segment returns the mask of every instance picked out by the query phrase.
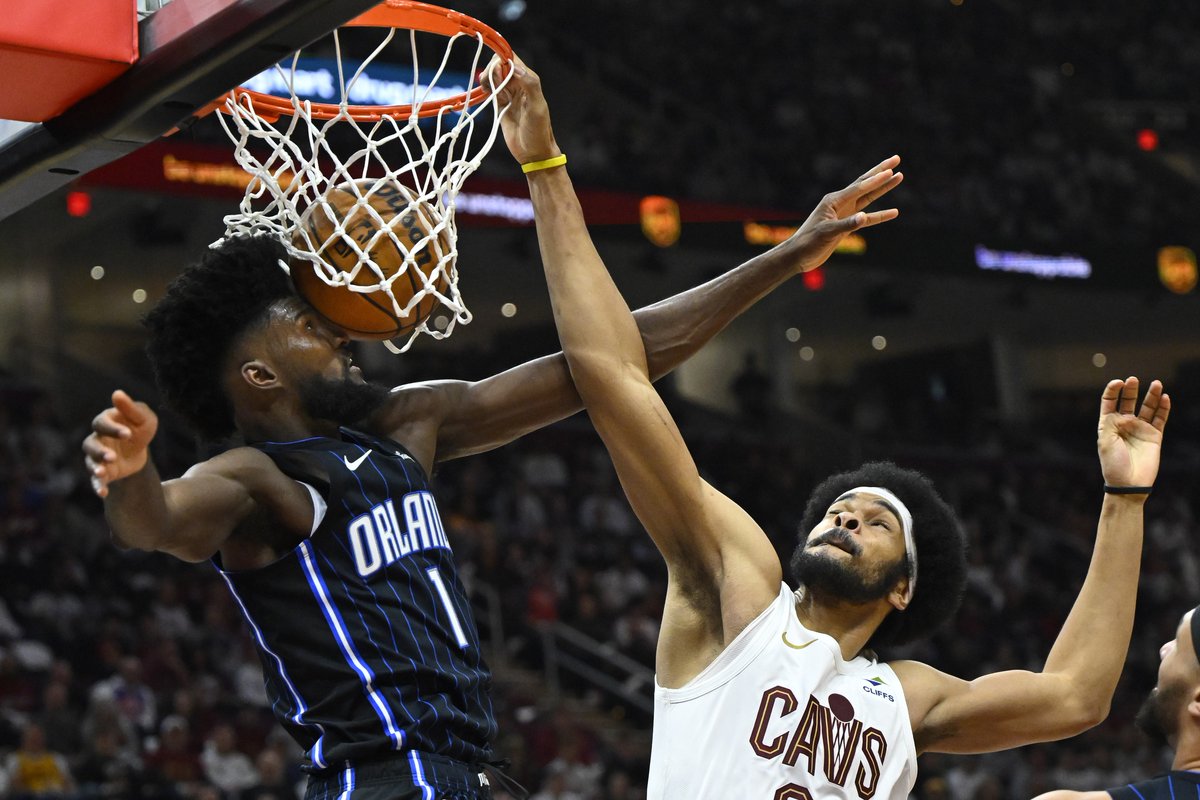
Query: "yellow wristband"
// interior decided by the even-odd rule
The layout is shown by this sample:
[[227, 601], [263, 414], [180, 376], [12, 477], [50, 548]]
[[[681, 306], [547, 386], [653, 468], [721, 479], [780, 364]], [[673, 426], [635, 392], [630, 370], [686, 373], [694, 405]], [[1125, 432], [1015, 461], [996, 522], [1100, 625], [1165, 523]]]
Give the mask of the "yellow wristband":
[[522, 172], [527, 174], [536, 171], [564, 165], [568, 162], [565, 154], [561, 154], [557, 156], [543, 160], [526, 163], [521, 165]]

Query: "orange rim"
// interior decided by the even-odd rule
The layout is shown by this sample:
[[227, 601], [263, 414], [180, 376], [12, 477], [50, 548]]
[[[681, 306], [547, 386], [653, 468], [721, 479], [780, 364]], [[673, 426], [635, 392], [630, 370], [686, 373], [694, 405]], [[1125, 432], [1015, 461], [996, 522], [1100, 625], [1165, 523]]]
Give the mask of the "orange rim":
[[[458, 34], [465, 34], [473, 38], [481, 36], [485, 45], [507, 62], [513, 60], [513, 51], [504, 38], [489, 26], [467, 15], [448, 9], [414, 0], [388, 0], [348, 22], [342, 27], [375, 27], [417, 30], [452, 37]], [[281, 116], [294, 114], [292, 99], [263, 93], [243, 87], [238, 87], [219, 98], [201, 113], [215, 109], [223, 112], [227, 98], [244, 103], [246, 98], [253, 102], [253, 109], [259, 116], [272, 122]], [[470, 91], [422, 104], [417, 115], [422, 118], [435, 116], [445, 109], [455, 111], [482, 101], [487, 93], [480, 84]], [[412, 113], [413, 103], [384, 106], [347, 105], [344, 112], [353, 119], [370, 122], [377, 121], [385, 116], [405, 118]], [[328, 103], [311, 103], [311, 117], [318, 119], [331, 119], [343, 113], [341, 105]]]

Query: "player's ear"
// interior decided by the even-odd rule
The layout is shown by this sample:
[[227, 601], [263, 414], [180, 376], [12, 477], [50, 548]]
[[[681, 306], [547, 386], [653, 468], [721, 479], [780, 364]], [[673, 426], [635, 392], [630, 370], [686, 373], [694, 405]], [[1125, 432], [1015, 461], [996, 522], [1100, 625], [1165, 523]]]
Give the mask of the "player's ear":
[[1192, 720], [1200, 721], [1200, 684], [1192, 687], [1190, 698], [1187, 707], [1187, 713]]
[[898, 611], [904, 611], [910, 603], [911, 599], [908, 594], [909, 577], [903, 577], [893, 588], [888, 597], [888, 602]]
[[240, 376], [250, 387], [262, 389], [273, 388], [280, 384], [279, 376], [270, 364], [260, 359], [253, 359], [243, 363], [240, 368]]

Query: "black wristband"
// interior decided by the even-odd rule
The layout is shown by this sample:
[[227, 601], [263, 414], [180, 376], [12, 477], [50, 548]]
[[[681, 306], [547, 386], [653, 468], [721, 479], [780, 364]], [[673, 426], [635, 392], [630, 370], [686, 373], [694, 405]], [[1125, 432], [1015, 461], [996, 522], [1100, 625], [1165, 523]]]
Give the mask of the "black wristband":
[[1153, 486], [1111, 486], [1105, 483], [1103, 489], [1106, 494], [1143, 494], [1148, 495], [1152, 492]]

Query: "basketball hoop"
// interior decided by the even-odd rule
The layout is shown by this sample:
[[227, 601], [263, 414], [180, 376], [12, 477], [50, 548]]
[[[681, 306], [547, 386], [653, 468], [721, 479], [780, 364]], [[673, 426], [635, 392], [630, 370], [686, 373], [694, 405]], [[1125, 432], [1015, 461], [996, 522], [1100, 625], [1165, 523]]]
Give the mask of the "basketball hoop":
[[[402, 316], [432, 293], [450, 319], [442, 331], [421, 320], [401, 347], [385, 342], [395, 354], [408, 349], [419, 332], [440, 339], [450, 335], [456, 323], [468, 324], [471, 318], [458, 289], [455, 200], [466, 178], [476, 170], [495, 141], [505, 109], [481, 83], [486, 50], [511, 63], [513, 53], [506, 41], [486, 24], [458, 12], [411, 0], [387, 0], [331, 34], [336, 63], [336, 104], [299, 99], [297, 77], [303, 50], [273, 69], [287, 90], [276, 95], [246, 86], [235, 89], [214, 103], [222, 126], [235, 144], [235, 160], [252, 176], [237, 213], [225, 217], [226, 237], [272, 233], [282, 241], [294, 267], [307, 262], [327, 285], [364, 293], [381, 292], [391, 299], [396, 314]], [[335, 225], [327, 237], [317, 241], [300, 221], [308, 210], [321, 205], [331, 219], [355, 217], [353, 208], [334, 215], [326, 196], [337, 187], [355, 186], [356, 206], [369, 211], [374, 192], [393, 190], [397, 184], [406, 188], [410, 209], [431, 216], [428, 239], [449, 243], [438, 250], [437, 263], [418, 279], [403, 269], [386, 275], [368, 254], [374, 248], [355, 238], [344, 224]], [[398, 47], [389, 48], [399, 31], [407, 32], [412, 71], [407, 101], [388, 105], [354, 102], [359, 90], [371, 82], [364, 71], [384, 53], [395, 58]], [[349, 28], [382, 28], [382, 41], [359, 63], [344, 55], [340, 31]], [[418, 33], [446, 38], [437, 68], [422, 70], [418, 57]], [[464, 56], [466, 87], [445, 87], [452, 56]], [[321, 254], [335, 249], [356, 253], [353, 263], [330, 264]], [[405, 253], [411, 244], [385, 224], [373, 236], [386, 236]], [[511, 69], [494, 78], [497, 92], [512, 77]], [[403, 276], [405, 291], [399, 299], [392, 293], [392, 284]], [[461, 42], [467, 52], [455, 52]]]

